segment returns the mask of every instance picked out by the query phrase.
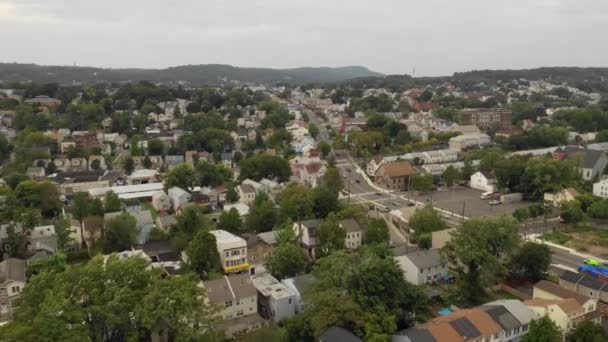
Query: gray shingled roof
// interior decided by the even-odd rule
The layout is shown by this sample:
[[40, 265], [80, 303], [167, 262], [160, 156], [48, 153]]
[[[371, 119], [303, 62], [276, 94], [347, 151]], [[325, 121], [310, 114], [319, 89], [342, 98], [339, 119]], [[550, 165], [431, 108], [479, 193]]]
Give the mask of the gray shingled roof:
[[207, 296], [212, 303], [223, 303], [229, 300], [254, 296], [258, 293], [251, 281], [249, 274], [240, 274], [238, 275], [224, 276], [223, 278], [207, 281], [203, 283], [207, 291]]
[[428, 250], [424, 250], [404, 255], [415, 265], [420, 269], [428, 268], [430, 267], [441, 266], [442, 262], [441, 257], [437, 249], [432, 249]]
[[468, 339], [477, 337], [481, 336], [481, 332], [476, 328], [474, 324], [465, 317], [457, 319], [448, 323], [459, 333], [459, 335], [467, 338]]
[[510, 331], [508, 330], [514, 329], [520, 327], [522, 323], [514, 316], [503, 306], [488, 306], [486, 312], [489, 316], [505, 330]]
[[437, 341], [429, 331], [425, 329], [412, 328], [399, 332], [391, 337], [391, 342], [435, 342]]
[[606, 284], [603, 282], [597, 279], [590, 276], [586, 276], [582, 277], [578, 284], [579, 285], [594, 290], [601, 290]]
[[560, 279], [572, 284], [576, 284], [580, 281], [583, 276], [582, 274], [569, 271], [565, 270], [563, 273], [560, 277]]
[[362, 231], [361, 227], [357, 222], [357, 221], [351, 218], [339, 222], [342, 227], [347, 233], [358, 232]]
[[0, 283], [3, 283], [8, 280], [15, 281], [25, 282], [26, 278], [26, 261], [21, 259], [10, 258], [0, 262]]
[[572, 146], [566, 146], [561, 152], [565, 153], [568, 159], [571, 159], [578, 155], [582, 156], [582, 160], [581, 160], [583, 168], [594, 168], [598, 161], [600, 159], [604, 152], [596, 150], [588, 149], [583, 149], [578, 147]]
[[362, 340], [358, 337], [349, 331], [345, 329], [340, 327], [332, 326], [319, 336], [319, 341], [322, 342], [361, 342]]

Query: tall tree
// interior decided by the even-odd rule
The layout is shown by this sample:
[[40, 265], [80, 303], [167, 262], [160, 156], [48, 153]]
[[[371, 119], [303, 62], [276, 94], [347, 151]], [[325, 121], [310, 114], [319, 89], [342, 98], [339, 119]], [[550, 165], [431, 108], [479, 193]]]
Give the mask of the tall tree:
[[313, 194], [310, 188], [303, 185], [295, 184], [291, 184], [277, 196], [277, 201], [280, 205], [279, 216], [280, 221], [283, 222], [289, 219], [296, 221], [308, 218], [312, 216], [314, 204]]
[[196, 175], [193, 168], [188, 164], [180, 164], [175, 167], [164, 174], [163, 179], [166, 189], [169, 189], [173, 187], [178, 187], [182, 189], [187, 191], [193, 187], [194, 187], [196, 180]]
[[267, 260], [266, 266], [271, 274], [278, 279], [282, 279], [294, 276], [304, 272], [308, 264], [308, 257], [305, 251], [301, 248], [293, 243], [280, 243], [273, 251], [272, 255]]
[[339, 226], [339, 218], [337, 214], [332, 212], [322, 222], [317, 229], [318, 243], [318, 250], [320, 251], [319, 255], [328, 255], [340, 249], [344, 249], [346, 234], [345, 230]]
[[521, 248], [513, 257], [511, 270], [515, 273], [523, 276], [533, 282], [536, 282], [543, 279], [551, 263], [551, 252], [548, 246], [543, 244], [539, 244], [531, 242], [526, 242]]
[[238, 211], [236, 208], [232, 208], [228, 211], [223, 211], [219, 218], [217, 228], [223, 230], [230, 232], [234, 234], [240, 234], [243, 224]]
[[522, 342], [549, 342], [562, 341], [562, 334], [557, 326], [551, 320], [547, 315], [541, 318], [534, 320], [530, 322], [528, 334], [523, 337]]
[[120, 211], [122, 206], [122, 204], [117, 194], [112, 191], [105, 193], [104, 202], [104, 206], [106, 214], [107, 213]]
[[383, 219], [379, 219], [375, 218], [376, 219], [370, 219], [365, 232], [364, 237], [364, 243], [368, 244], [387, 243], [390, 238], [389, 229], [387, 223]]
[[106, 253], [119, 252], [129, 249], [135, 243], [137, 232], [136, 221], [134, 217], [127, 213], [123, 213], [104, 222], [104, 238], [102, 243], [104, 252]]
[[317, 186], [313, 191], [313, 210], [317, 217], [324, 218], [331, 213], [335, 212], [339, 210], [340, 206], [338, 199], [338, 194], [332, 191], [331, 189], [324, 186]]
[[265, 193], [259, 193], [256, 197], [245, 220], [245, 225], [248, 231], [258, 233], [272, 230], [276, 223], [277, 217], [276, 210], [273, 203]]
[[188, 257], [188, 262], [190, 269], [197, 273], [202, 277], [206, 278], [210, 272], [217, 272], [221, 270], [221, 261], [217, 248], [217, 244], [215, 236], [206, 230], [202, 230], [196, 234], [189, 247], [187, 248], [186, 253]]
[[14, 321], [0, 327], [0, 334], [5, 340], [24, 341], [86, 341], [150, 340], [152, 333], [167, 334], [169, 339], [201, 340], [209, 337], [216, 323], [215, 310], [206, 302], [204, 289], [197, 286], [198, 282], [193, 276], [166, 277], [157, 269], [150, 270], [144, 260], [137, 257], [122, 259], [114, 255], [106, 259], [99, 256], [85, 264], [76, 265], [53, 271], [43, 272], [31, 278], [20, 297], [20, 309], [16, 312]]
[[431, 247], [431, 232], [447, 229], [447, 225], [438, 212], [430, 205], [426, 205], [423, 209], [418, 209], [410, 219], [409, 224], [410, 228], [414, 230], [413, 238], [420, 247], [427, 249]]
[[577, 325], [576, 329], [567, 336], [566, 340], [570, 342], [602, 342], [608, 340], [608, 335], [600, 325], [592, 321], [586, 321]]
[[458, 293], [463, 300], [475, 304], [483, 297], [485, 285], [493, 283], [496, 279], [500, 279], [507, 272], [501, 260], [510, 258], [517, 250], [519, 243], [519, 232], [517, 223], [511, 218], [505, 216], [491, 219], [475, 219], [464, 222], [461, 228], [456, 231], [441, 252], [458, 275], [457, 279]]

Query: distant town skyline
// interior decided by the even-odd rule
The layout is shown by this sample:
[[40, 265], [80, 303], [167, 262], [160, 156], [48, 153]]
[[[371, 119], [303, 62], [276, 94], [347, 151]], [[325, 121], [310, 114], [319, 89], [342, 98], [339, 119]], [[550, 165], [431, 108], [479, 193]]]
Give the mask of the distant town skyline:
[[386, 74], [411, 74], [415, 66], [417, 76], [444, 76], [463, 71], [487, 69], [524, 69], [545, 66], [607, 67], [608, 48], [604, 43], [603, 33], [608, 31], [608, 3], [590, 0], [550, 0], [498, 2], [475, 0], [450, 1], [446, 0], [432, 0], [424, 2], [389, 0], [368, 1], [354, 0], [347, 2], [313, 0], [301, 1], [260, 0], [251, 2], [208, 0], [182, 0], [177, 5], [139, 0], [121, 1], [87, 2], [71, 0], [0, 0], [0, 39], [2, 46], [0, 61], [49, 65], [73, 65], [109, 68], [160, 68], [188, 64], [228, 64], [241, 67], [289, 68], [312, 66], [332, 67], [358, 65]]

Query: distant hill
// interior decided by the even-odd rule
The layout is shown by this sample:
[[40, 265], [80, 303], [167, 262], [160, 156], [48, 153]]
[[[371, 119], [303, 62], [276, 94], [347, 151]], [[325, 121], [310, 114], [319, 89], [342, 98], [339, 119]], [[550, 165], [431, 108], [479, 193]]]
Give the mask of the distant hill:
[[487, 83], [494, 83], [499, 80], [506, 81], [516, 79], [540, 80], [564, 81], [569, 83], [588, 82], [604, 82], [608, 81], [608, 68], [600, 68], [560, 67], [540, 67], [542, 68], [514, 70], [477, 70], [459, 73], [455, 73], [452, 77], [456, 80], [465, 80], [483, 81]]
[[57, 82], [63, 84], [70, 84], [74, 82], [88, 83], [133, 81], [146, 80], [154, 82], [174, 83], [180, 81], [188, 81], [195, 85], [210, 84], [219, 84], [228, 81], [267, 83], [284, 82], [295, 84], [337, 82], [360, 77], [383, 76], [364, 67], [358, 66], [351, 66], [334, 68], [324, 67], [308, 67], [289, 69], [252, 68], [243, 68], [220, 64], [188, 65], [159, 69], [106, 69], [90, 67], [52, 66], [42, 66], [34, 64], [0, 63], [0, 81], [16, 81]]

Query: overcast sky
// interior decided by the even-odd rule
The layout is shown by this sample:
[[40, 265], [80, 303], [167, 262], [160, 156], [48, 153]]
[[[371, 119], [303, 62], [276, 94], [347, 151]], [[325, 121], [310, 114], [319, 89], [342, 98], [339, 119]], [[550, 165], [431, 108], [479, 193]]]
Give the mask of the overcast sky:
[[284, 68], [306, 66], [334, 66], [361, 65], [382, 73], [411, 73], [414, 66], [418, 75], [448, 75], [454, 72], [475, 69], [517, 69], [544, 66], [608, 66], [608, 1], [601, 0], [326, 0], [104, 0], [0, 0], [0, 62], [24, 62], [51, 65], [72, 65], [75, 61], [79, 66], [161, 68], [175, 65], [217, 63], [241, 66]]

